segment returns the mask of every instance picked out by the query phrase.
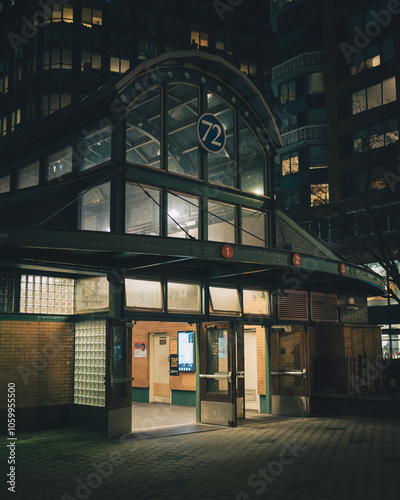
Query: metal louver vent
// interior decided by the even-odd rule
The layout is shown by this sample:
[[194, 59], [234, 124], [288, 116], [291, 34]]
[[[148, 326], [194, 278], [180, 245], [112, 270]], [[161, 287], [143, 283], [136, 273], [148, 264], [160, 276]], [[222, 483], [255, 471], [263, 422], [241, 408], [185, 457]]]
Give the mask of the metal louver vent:
[[311, 292], [311, 320], [318, 322], [338, 322], [338, 310], [337, 295], [333, 294], [328, 294], [315, 292]]
[[278, 216], [277, 217], [277, 242], [278, 248], [295, 251], [299, 253], [304, 253], [310, 255], [321, 257], [326, 257], [326, 255], [322, 252], [314, 245], [310, 241], [305, 238], [287, 223]]
[[278, 315], [279, 319], [306, 321], [308, 320], [308, 297], [306, 291], [290, 290], [285, 290], [285, 296], [278, 296]]

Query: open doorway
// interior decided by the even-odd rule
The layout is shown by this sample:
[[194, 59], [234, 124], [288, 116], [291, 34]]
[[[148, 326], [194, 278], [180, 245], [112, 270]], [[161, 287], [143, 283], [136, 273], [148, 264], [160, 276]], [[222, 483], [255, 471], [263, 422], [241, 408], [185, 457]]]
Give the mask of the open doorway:
[[196, 323], [187, 323], [152, 321], [136, 321], [132, 329], [132, 377], [132, 431], [140, 431], [186, 425], [196, 423], [196, 378], [194, 356], [194, 342], [196, 331]]

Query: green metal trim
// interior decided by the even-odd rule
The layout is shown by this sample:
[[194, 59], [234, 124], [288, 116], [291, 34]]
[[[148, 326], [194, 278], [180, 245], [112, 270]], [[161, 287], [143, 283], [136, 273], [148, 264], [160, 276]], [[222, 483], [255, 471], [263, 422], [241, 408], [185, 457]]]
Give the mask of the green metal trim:
[[[52, 261], [57, 265], [64, 266], [72, 260], [75, 265], [87, 266], [88, 271], [93, 266], [95, 271], [101, 271], [93, 257], [95, 253], [98, 262], [102, 264], [104, 270], [124, 267], [130, 258], [142, 255], [183, 257], [192, 260], [195, 268], [197, 260], [223, 263], [224, 268], [240, 264], [247, 266], [240, 272], [262, 272], [281, 272], [281, 282], [277, 286], [288, 285], [290, 272], [306, 285], [316, 279], [322, 277], [318, 273], [323, 273], [326, 280], [333, 277], [335, 281], [344, 283], [349, 279], [377, 287], [384, 291], [385, 285], [384, 279], [375, 273], [348, 263], [345, 277], [339, 273], [339, 261], [337, 257], [333, 260], [304, 255], [300, 266], [296, 267], [291, 264], [292, 252], [256, 247], [233, 245], [234, 255], [229, 261], [222, 256], [221, 251], [222, 243], [214, 242], [129, 234], [117, 234], [86, 231], [70, 231], [30, 228], [22, 230], [18, 228], [0, 228], [0, 233], [8, 234], [0, 243], [0, 254], [14, 255], [14, 259], [23, 267], [25, 259], [30, 258], [29, 266], [35, 259], [42, 264], [46, 261], [47, 266], [52, 267]], [[238, 274], [237, 270], [233, 269], [233, 273], [228, 270], [227, 275]], [[248, 265], [262, 266], [262, 270], [255, 267], [251, 269]], [[24, 253], [29, 249], [29, 255]], [[17, 261], [20, 254], [21, 261]], [[304, 280], [306, 274], [308, 279]]]
[[265, 329], [265, 376], [266, 390], [264, 410], [263, 413], [271, 414], [271, 400], [270, 377], [270, 340], [269, 329], [267, 326]]
[[196, 411], [197, 409], [196, 398], [196, 391], [173, 390], [171, 392], [171, 404], [173, 405], [177, 405], [191, 407], [196, 407]]

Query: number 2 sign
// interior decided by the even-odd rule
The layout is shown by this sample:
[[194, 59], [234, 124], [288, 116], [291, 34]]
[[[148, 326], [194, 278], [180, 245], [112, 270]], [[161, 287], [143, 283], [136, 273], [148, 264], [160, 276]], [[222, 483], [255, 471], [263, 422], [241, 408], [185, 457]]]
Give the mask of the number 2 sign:
[[210, 153], [218, 153], [225, 147], [226, 137], [225, 130], [220, 120], [212, 114], [206, 113], [199, 118], [197, 125], [197, 130], [199, 141], [203, 148]]

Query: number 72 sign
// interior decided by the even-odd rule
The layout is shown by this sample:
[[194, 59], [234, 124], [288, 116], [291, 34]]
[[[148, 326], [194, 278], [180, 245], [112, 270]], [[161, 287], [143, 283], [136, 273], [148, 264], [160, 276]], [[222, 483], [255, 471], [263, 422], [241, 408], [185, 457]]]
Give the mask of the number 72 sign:
[[217, 153], [224, 149], [226, 141], [226, 135], [225, 130], [221, 122], [217, 117], [210, 113], [205, 113], [199, 119], [197, 125], [197, 131], [199, 142], [205, 150], [211, 153]]

